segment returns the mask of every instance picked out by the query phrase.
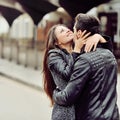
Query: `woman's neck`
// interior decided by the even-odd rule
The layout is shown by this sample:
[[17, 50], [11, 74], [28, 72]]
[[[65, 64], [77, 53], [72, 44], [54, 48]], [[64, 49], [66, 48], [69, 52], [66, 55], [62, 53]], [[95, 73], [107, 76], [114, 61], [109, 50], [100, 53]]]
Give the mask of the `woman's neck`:
[[61, 45], [61, 48], [65, 49], [70, 53], [71, 53], [73, 49], [71, 44], [66, 44], [68, 45], [64, 44], [66, 45]]

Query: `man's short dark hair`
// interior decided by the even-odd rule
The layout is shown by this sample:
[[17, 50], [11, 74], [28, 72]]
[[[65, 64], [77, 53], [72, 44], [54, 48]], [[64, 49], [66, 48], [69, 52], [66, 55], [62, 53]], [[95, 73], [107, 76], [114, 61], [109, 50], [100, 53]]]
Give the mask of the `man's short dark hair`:
[[81, 13], [77, 14], [77, 16], [75, 18], [75, 27], [77, 31], [80, 30], [82, 31], [87, 30], [89, 32], [91, 32], [91, 34], [100, 33], [100, 22], [98, 18], [94, 16], [86, 14]]

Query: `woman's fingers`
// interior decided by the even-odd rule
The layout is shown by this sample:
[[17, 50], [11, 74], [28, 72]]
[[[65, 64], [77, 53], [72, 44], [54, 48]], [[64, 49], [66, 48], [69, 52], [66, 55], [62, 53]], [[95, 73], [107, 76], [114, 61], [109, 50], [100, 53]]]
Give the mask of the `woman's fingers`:
[[94, 46], [93, 51], [95, 51], [97, 47], [97, 43], [95, 43]]
[[83, 39], [85, 39], [92, 33], [89, 32], [87, 33], [83, 36]]
[[85, 29], [82, 33], [81, 31], [81, 37], [85, 35], [87, 31]]
[[85, 47], [84, 51], [86, 52], [95, 51], [97, 46], [97, 42], [96, 41], [92, 41], [91, 43], [91, 41], [87, 41]]
[[88, 32], [85, 30], [81, 33], [81, 37], [84, 39], [86, 39], [91, 33], [92, 32]]
[[85, 45], [85, 47], [84, 51], [86, 52], [90, 52], [92, 48], [92, 45], [93, 44], [89, 43]]

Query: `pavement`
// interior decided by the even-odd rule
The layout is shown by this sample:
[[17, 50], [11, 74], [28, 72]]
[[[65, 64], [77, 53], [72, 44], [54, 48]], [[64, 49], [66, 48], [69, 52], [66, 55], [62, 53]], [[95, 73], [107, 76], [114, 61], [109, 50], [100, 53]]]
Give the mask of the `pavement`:
[[1, 75], [0, 76], [0, 120], [51, 120], [51, 113], [52, 107], [50, 106], [50, 102], [48, 97], [41, 91], [28, 86], [23, 84], [21, 84]]

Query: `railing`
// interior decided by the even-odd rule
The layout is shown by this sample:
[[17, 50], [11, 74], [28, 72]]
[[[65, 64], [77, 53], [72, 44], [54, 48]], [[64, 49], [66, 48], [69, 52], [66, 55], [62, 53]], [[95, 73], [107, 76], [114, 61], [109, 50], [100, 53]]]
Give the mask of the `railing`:
[[17, 40], [13, 39], [7, 40], [9, 39], [4, 39], [0, 38], [0, 55], [1, 59], [6, 59], [11, 62], [14, 62], [19, 65], [23, 65], [25, 67], [30, 67], [37, 70], [42, 68], [43, 56], [44, 55], [45, 41], [41, 41], [29, 40], [21, 39], [23, 40]]

